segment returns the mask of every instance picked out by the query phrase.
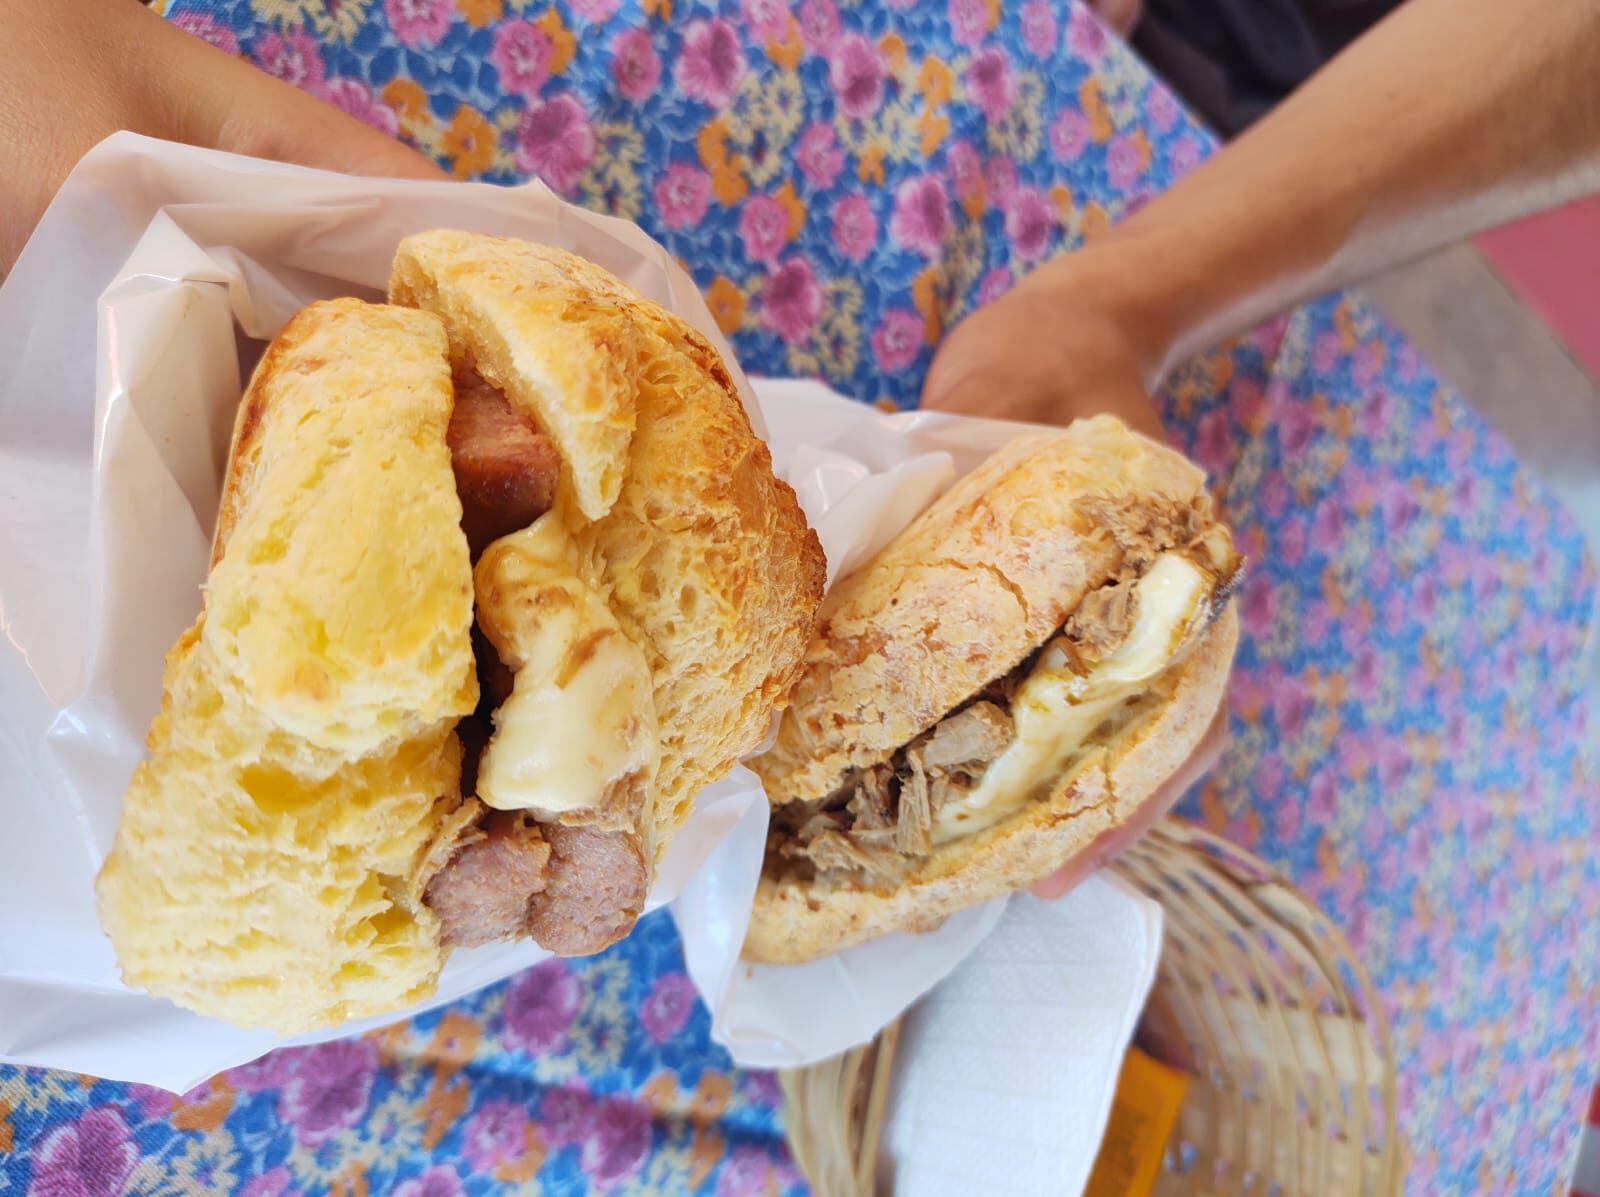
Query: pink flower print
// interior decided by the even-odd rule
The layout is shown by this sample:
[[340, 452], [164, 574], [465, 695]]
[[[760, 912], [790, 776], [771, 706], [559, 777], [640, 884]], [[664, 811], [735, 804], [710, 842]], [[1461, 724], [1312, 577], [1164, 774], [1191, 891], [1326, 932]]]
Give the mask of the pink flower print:
[[1384, 736], [1379, 740], [1375, 754], [1379, 784], [1386, 791], [1391, 791], [1400, 786], [1410, 772], [1410, 756], [1403, 742], [1392, 736]]
[[832, 233], [836, 248], [845, 256], [855, 261], [863, 261], [870, 253], [877, 243], [878, 224], [868, 199], [862, 195], [848, 195], [834, 206]]
[[882, 102], [886, 69], [877, 48], [866, 38], [858, 34], [852, 34], [843, 39], [831, 59], [829, 75], [841, 109], [848, 117], [860, 119], [872, 115]]
[[1204, 158], [1202, 144], [1194, 137], [1184, 134], [1170, 144], [1167, 151], [1167, 160], [1169, 168], [1175, 177], [1181, 177], [1195, 170]]
[[956, 197], [964, 202], [982, 196], [984, 184], [982, 162], [977, 150], [970, 141], [961, 138], [951, 145], [947, 154], [947, 167]]
[[799, 9], [798, 19], [803, 42], [808, 52], [830, 58], [839, 38], [841, 29], [839, 16], [834, 0], [804, 0]]
[[547, 1053], [561, 1045], [577, 1012], [580, 1001], [580, 983], [563, 960], [551, 959], [538, 964], [517, 976], [507, 991], [504, 1008], [507, 1041], [533, 1054]]
[[889, 229], [891, 239], [901, 247], [918, 251], [931, 258], [938, 254], [950, 230], [951, 222], [948, 201], [942, 181], [933, 175], [905, 180], [897, 189]]
[[1312, 700], [1298, 678], [1286, 676], [1273, 688], [1272, 705], [1276, 724], [1280, 734], [1286, 739], [1296, 736], [1304, 725], [1312, 710]]
[[1336, 768], [1325, 766], [1315, 772], [1310, 781], [1306, 812], [1315, 825], [1324, 825], [1333, 817], [1340, 787], [1340, 781]]
[[985, 177], [987, 189], [991, 199], [997, 206], [1004, 207], [1008, 206], [1017, 188], [1017, 174], [1014, 161], [1009, 156], [999, 155], [990, 159], [986, 165]]
[[514, 160], [519, 170], [537, 176], [558, 192], [570, 194], [594, 158], [596, 146], [594, 133], [580, 101], [571, 94], [561, 93], [547, 101], [530, 106], [522, 115], [517, 125]]
[[1106, 35], [1098, 21], [1084, 8], [1073, 6], [1068, 9], [1067, 38], [1069, 47], [1080, 57], [1087, 60], [1086, 65], [1093, 69], [1104, 55], [1106, 44]]
[[336, 107], [366, 124], [392, 137], [398, 134], [398, 122], [395, 111], [377, 97], [367, 83], [360, 79], [340, 77], [327, 81], [323, 94]]
[[923, 345], [924, 321], [915, 313], [905, 309], [890, 310], [870, 337], [876, 359], [884, 371], [895, 372], [905, 369], [915, 360]]
[[1297, 515], [1290, 515], [1277, 532], [1275, 548], [1284, 564], [1291, 567], [1296, 566], [1302, 558], [1306, 547], [1306, 521]]
[[550, 64], [553, 48], [550, 38], [543, 28], [528, 19], [503, 22], [496, 27], [488, 57], [498, 74], [501, 85], [506, 91], [532, 101], [550, 77]]
[[587, 1091], [578, 1088], [562, 1086], [548, 1090], [541, 1101], [538, 1116], [541, 1133], [553, 1150], [583, 1141], [593, 1120], [594, 1101]]
[[762, 298], [761, 325], [776, 334], [789, 345], [798, 345], [806, 340], [821, 317], [823, 302], [822, 288], [808, 259], [801, 257], [793, 259], [779, 267], [767, 277]]
[[739, 221], [739, 230], [747, 256], [753, 261], [768, 263], [774, 261], [788, 240], [789, 213], [783, 204], [771, 196], [759, 195], [751, 198], [744, 204]]
[[[239, 1192], [239, 1197], [300, 1197], [300, 1190], [290, 1187], [291, 1175], [287, 1167], [277, 1166], [251, 1179]], [[413, 1197], [402, 1189], [397, 1192], [396, 1197]]]
[[648, 31], [643, 28], [630, 28], [619, 35], [614, 44], [612, 74], [620, 94], [631, 102], [642, 103], [654, 95], [660, 80], [662, 64]]
[[1281, 518], [1288, 505], [1289, 489], [1286, 481], [1281, 474], [1274, 473], [1268, 476], [1259, 489], [1257, 499], [1261, 509], [1268, 518], [1274, 520]]
[[782, 1090], [776, 1074], [770, 1071], [753, 1070], [743, 1074], [740, 1080], [740, 1089], [747, 1100], [752, 1104], [760, 1106], [776, 1107], [783, 1102]]
[[1326, 600], [1317, 599], [1308, 603], [1302, 618], [1305, 639], [1307, 643], [1315, 643], [1328, 633], [1333, 621], [1330, 607]]
[[772, 1161], [766, 1152], [757, 1147], [747, 1144], [736, 1148], [725, 1157], [718, 1175], [716, 1190], [717, 1197], [753, 1197], [770, 1191], [773, 1169]]
[[[1298, 803], [1292, 800], [1274, 802], [1271, 807], [1274, 832], [1279, 844], [1290, 844], [1299, 833], [1301, 821], [1301, 811]], [[1265, 799], [1268, 791], [1258, 791], [1258, 797]]]
[[230, 55], [238, 55], [240, 51], [239, 41], [234, 31], [208, 14], [189, 12], [182, 12], [170, 18], [173, 24]]
[[268, 73], [303, 90], [320, 95], [324, 79], [325, 69], [319, 46], [315, 39], [303, 29], [296, 29], [286, 34], [268, 33], [259, 38], [255, 44], [254, 53], [258, 65]]
[[1381, 369], [1384, 356], [1384, 351], [1381, 341], [1371, 340], [1361, 345], [1355, 352], [1352, 364], [1352, 377], [1357, 386], [1364, 391], [1371, 387]]
[[1313, 342], [1311, 354], [1311, 363], [1314, 370], [1324, 374], [1334, 370], [1342, 351], [1338, 334], [1332, 331], [1324, 331], [1316, 336]]
[[88, 1110], [80, 1117], [57, 1128], [44, 1139], [33, 1155], [33, 1177], [28, 1192], [39, 1197], [120, 1197], [138, 1156], [137, 1148], [131, 1140], [122, 1112], [115, 1106], [102, 1106]]
[[1181, 115], [1181, 110], [1177, 101], [1172, 92], [1166, 86], [1156, 83], [1147, 93], [1145, 113], [1160, 132], [1167, 132], [1176, 124]]
[[532, 1121], [523, 1104], [507, 1099], [501, 1098], [486, 1101], [467, 1119], [463, 1139], [463, 1154], [475, 1172], [487, 1172], [499, 1165], [519, 1159], [527, 1148], [526, 1132]]
[[988, 12], [985, 0], [949, 0], [949, 18], [952, 28], [952, 35], [958, 44], [973, 48], [982, 41], [988, 30]]
[[1142, 154], [1135, 138], [1124, 133], [1113, 138], [1107, 150], [1107, 176], [1113, 188], [1119, 192], [1127, 192], [1139, 177], [1143, 169]]
[[582, 1165], [588, 1176], [603, 1186], [612, 1185], [635, 1172], [641, 1167], [649, 1151], [652, 1135], [652, 1122], [649, 1107], [640, 1102], [618, 1097], [608, 1097], [601, 1101], [584, 1142], [581, 1155]]
[[1255, 792], [1260, 801], [1267, 802], [1281, 793], [1287, 773], [1282, 757], [1273, 751], [1263, 755], [1256, 767], [1254, 773]]
[[746, 27], [760, 42], [780, 42], [787, 34], [790, 14], [789, 5], [783, 0], [742, 0], [741, 8]]
[[394, 1197], [463, 1197], [464, 1191], [460, 1177], [453, 1167], [446, 1165], [435, 1165], [426, 1169], [418, 1176], [407, 1179], [394, 1190]]
[[1332, 499], [1324, 499], [1316, 508], [1313, 518], [1310, 538], [1313, 549], [1324, 554], [1331, 555], [1341, 546], [1345, 531], [1345, 518], [1341, 507]]
[[407, 46], [414, 47], [425, 44], [434, 45], [438, 43], [449, 27], [454, 8], [450, 0], [384, 0], [385, 11], [398, 40]]
[[603, 24], [613, 17], [620, 6], [620, 0], [573, 0], [572, 7], [574, 12], [590, 24]]
[[1055, 228], [1055, 213], [1053, 207], [1042, 193], [1033, 188], [1023, 188], [1016, 192], [1007, 208], [1005, 222], [1006, 233], [1016, 253], [1025, 261], [1036, 261], [1045, 256], [1050, 247], [1051, 236]]
[[1001, 265], [989, 269], [980, 280], [977, 297], [978, 306], [983, 306], [993, 302], [1005, 294], [1011, 289], [1014, 280], [1010, 269]]
[[168, 1091], [151, 1086], [136, 1083], [129, 1086], [128, 1095], [135, 1100], [142, 1115], [147, 1119], [163, 1119], [172, 1111], [178, 1100], [177, 1096]]
[[286, 1117], [295, 1124], [298, 1138], [306, 1144], [318, 1144], [341, 1129], [354, 1125], [367, 1109], [377, 1068], [377, 1050], [375, 1044], [360, 1040], [346, 1040], [322, 1045], [310, 1050], [300, 1063], [284, 1092]]
[[1206, 413], [1198, 422], [1194, 449], [1196, 458], [1208, 471], [1214, 474], [1221, 471], [1227, 464], [1232, 450], [1231, 421], [1228, 413], [1221, 409], [1215, 409]]
[[844, 168], [843, 152], [839, 149], [832, 125], [818, 121], [808, 126], [802, 134], [797, 147], [796, 158], [800, 168], [810, 182], [819, 189], [831, 188]]
[[1361, 701], [1370, 701], [1377, 693], [1381, 685], [1385, 671], [1383, 662], [1378, 653], [1369, 646], [1365, 646], [1358, 652], [1354, 667], [1348, 675], [1354, 695]]
[[739, 36], [730, 23], [720, 18], [690, 21], [685, 33], [682, 50], [674, 69], [674, 80], [682, 92], [719, 110], [727, 107], [745, 71], [745, 62]]
[[686, 975], [674, 972], [664, 974], [658, 978], [644, 1002], [641, 1012], [641, 1021], [647, 1034], [657, 1043], [665, 1042], [680, 1032], [693, 1012], [695, 1000], [693, 986]]
[[968, 90], [989, 122], [999, 122], [1016, 99], [1016, 86], [1005, 52], [997, 47], [991, 47], [978, 54], [967, 69], [966, 78]]
[[1246, 629], [1253, 637], [1264, 638], [1273, 626], [1277, 610], [1277, 593], [1269, 577], [1254, 573], [1247, 581], [1241, 612]]
[[1045, 58], [1054, 52], [1057, 42], [1058, 30], [1052, 5], [1046, 0], [1029, 0], [1022, 8], [1021, 22], [1024, 44], [1030, 53], [1039, 58]]
[[311, 1053], [311, 1048], [287, 1048], [271, 1052], [255, 1060], [229, 1070], [227, 1074], [229, 1081], [236, 1087], [247, 1092], [255, 1092], [284, 1086], [302, 1059]]
[[1259, 413], [1264, 403], [1264, 392], [1259, 382], [1251, 377], [1242, 375], [1235, 378], [1228, 389], [1228, 406], [1237, 422], [1248, 426]]
[[656, 184], [653, 194], [664, 225], [671, 229], [690, 228], [700, 223], [708, 210], [711, 194], [711, 180], [709, 175], [697, 166], [684, 162], [675, 162], [669, 165]]
[[1059, 161], [1067, 162], [1076, 159], [1090, 143], [1090, 127], [1087, 117], [1077, 108], [1065, 108], [1050, 125], [1048, 137], [1052, 152]]

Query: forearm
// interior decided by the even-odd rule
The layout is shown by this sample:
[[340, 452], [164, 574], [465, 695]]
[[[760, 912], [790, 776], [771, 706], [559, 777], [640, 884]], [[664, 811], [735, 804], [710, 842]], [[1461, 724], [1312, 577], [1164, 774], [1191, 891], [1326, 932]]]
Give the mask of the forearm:
[[1238, 141], [1080, 254], [1061, 260], [1079, 286], [1100, 272], [1140, 327], [1149, 382], [1170, 364], [1300, 302], [1482, 229], [1600, 187], [1600, 4], [1593, 0], [1410, 0]]

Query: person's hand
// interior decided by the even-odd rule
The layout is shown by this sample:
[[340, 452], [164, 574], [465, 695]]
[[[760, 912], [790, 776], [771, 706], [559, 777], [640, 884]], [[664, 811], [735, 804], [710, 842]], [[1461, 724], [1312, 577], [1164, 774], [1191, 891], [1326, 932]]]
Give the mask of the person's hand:
[[1139, 317], [1136, 303], [1122, 300], [1123, 289], [1108, 254], [1085, 250], [1054, 259], [1020, 281], [1012, 291], [967, 316], [951, 331], [937, 351], [923, 386], [922, 407], [974, 416], [1061, 425], [1083, 416], [1112, 413], [1140, 432], [1165, 439], [1145, 384], [1163, 349]]
[[1073, 860], [1053, 874], [1031, 887], [1029, 891], [1039, 898], [1055, 899], [1063, 896], [1088, 877], [1112, 861], [1149, 830], [1217, 763], [1227, 743], [1227, 714], [1225, 708], [1219, 711], [1196, 749], [1181, 768], [1140, 805], [1131, 817], [1109, 831]]
[[392, 177], [446, 177], [429, 160], [343, 112], [220, 51], [168, 23], [136, 0], [0, 0], [0, 199], [0, 278], [4, 277], [63, 179], [83, 153], [112, 132], [127, 130], [176, 141], [359, 174]]

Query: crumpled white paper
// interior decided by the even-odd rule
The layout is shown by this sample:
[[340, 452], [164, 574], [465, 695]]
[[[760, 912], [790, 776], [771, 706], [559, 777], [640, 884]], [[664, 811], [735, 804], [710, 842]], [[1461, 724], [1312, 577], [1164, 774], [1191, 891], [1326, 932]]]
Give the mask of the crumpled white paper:
[[[159, 701], [162, 655], [197, 612], [234, 405], [262, 344], [305, 302], [336, 295], [380, 296], [396, 241], [409, 232], [451, 226], [559, 244], [595, 261], [694, 323], [733, 361], [695, 286], [664, 250], [633, 225], [563, 204], [545, 188], [356, 179], [118, 134], [85, 156], [50, 208], [0, 294], [0, 848], [0, 1059], [182, 1089], [277, 1046], [347, 1035], [394, 1019], [376, 1019], [293, 1040], [213, 1022], [124, 987], [94, 910], [93, 878], [113, 840], [123, 790]], [[689, 970], [714, 1015], [714, 1033], [743, 1065], [802, 1065], [863, 1041], [956, 966], [1000, 917], [1001, 904], [966, 913], [933, 935], [885, 941], [803, 969], [750, 968], [737, 962], [766, 833], [766, 803], [753, 775], [742, 769], [704, 793], [661, 867], [650, 905], [672, 902]], [[1019, 426], [925, 414], [887, 416], [831, 395], [814, 383], [772, 382], [753, 392], [735, 369], [742, 397], [824, 541], [831, 579], [869, 557], [943, 488], [1021, 430]], [[455, 953], [432, 1005], [492, 983], [543, 956], [525, 943]]]

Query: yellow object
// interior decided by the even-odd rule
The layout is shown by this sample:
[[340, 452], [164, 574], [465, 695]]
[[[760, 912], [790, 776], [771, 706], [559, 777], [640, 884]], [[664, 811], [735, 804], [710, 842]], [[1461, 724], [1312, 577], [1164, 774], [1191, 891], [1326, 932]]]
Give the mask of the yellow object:
[[497, 540], [484, 554], [475, 571], [481, 626], [515, 676], [514, 691], [495, 713], [496, 729], [481, 760], [477, 790], [485, 804], [503, 810], [528, 810], [544, 821], [577, 814], [594, 819], [596, 825], [623, 828], [642, 803], [627, 800], [635, 788], [647, 793], [659, 762], [659, 743], [650, 669], [640, 648], [625, 635], [602, 595], [582, 578], [559, 509], [553, 509], [526, 528]]
[[1180, 1110], [1188, 1081], [1186, 1074], [1159, 1062], [1135, 1048], [1130, 1048], [1124, 1061], [1105, 1134], [1085, 1191], [1085, 1197], [1148, 1197], [1162, 1165], [1164, 1151]]
[[1160, 554], [1147, 573], [1133, 584], [1138, 614], [1128, 639], [1111, 655], [1093, 667], [1086, 677], [1073, 670], [1068, 654], [1056, 643], [1048, 646], [1011, 703], [1016, 739], [991, 763], [974, 791], [941, 807], [933, 826], [933, 844], [940, 845], [987, 828], [1019, 811], [1057, 781], [1083, 751], [1092, 734], [1112, 717], [1118, 706], [1138, 698], [1172, 661], [1215, 588], [1216, 581], [1177, 551]]
[[344, 300], [310, 306], [291, 322], [265, 355], [239, 413], [203, 615], [168, 654], [162, 708], [126, 794], [116, 843], [98, 880], [100, 910], [128, 983], [234, 1023], [300, 1031], [392, 1009], [429, 992], [443, 962], [437, 920], [420, 899], [418, 869], [443, 815], [456, 803], [461, 751], [452, 727], [476, 704], [478, 690], [471, 647], [472, 577], [444, 434], [453, 401], [443, 327], [427, 313]]

